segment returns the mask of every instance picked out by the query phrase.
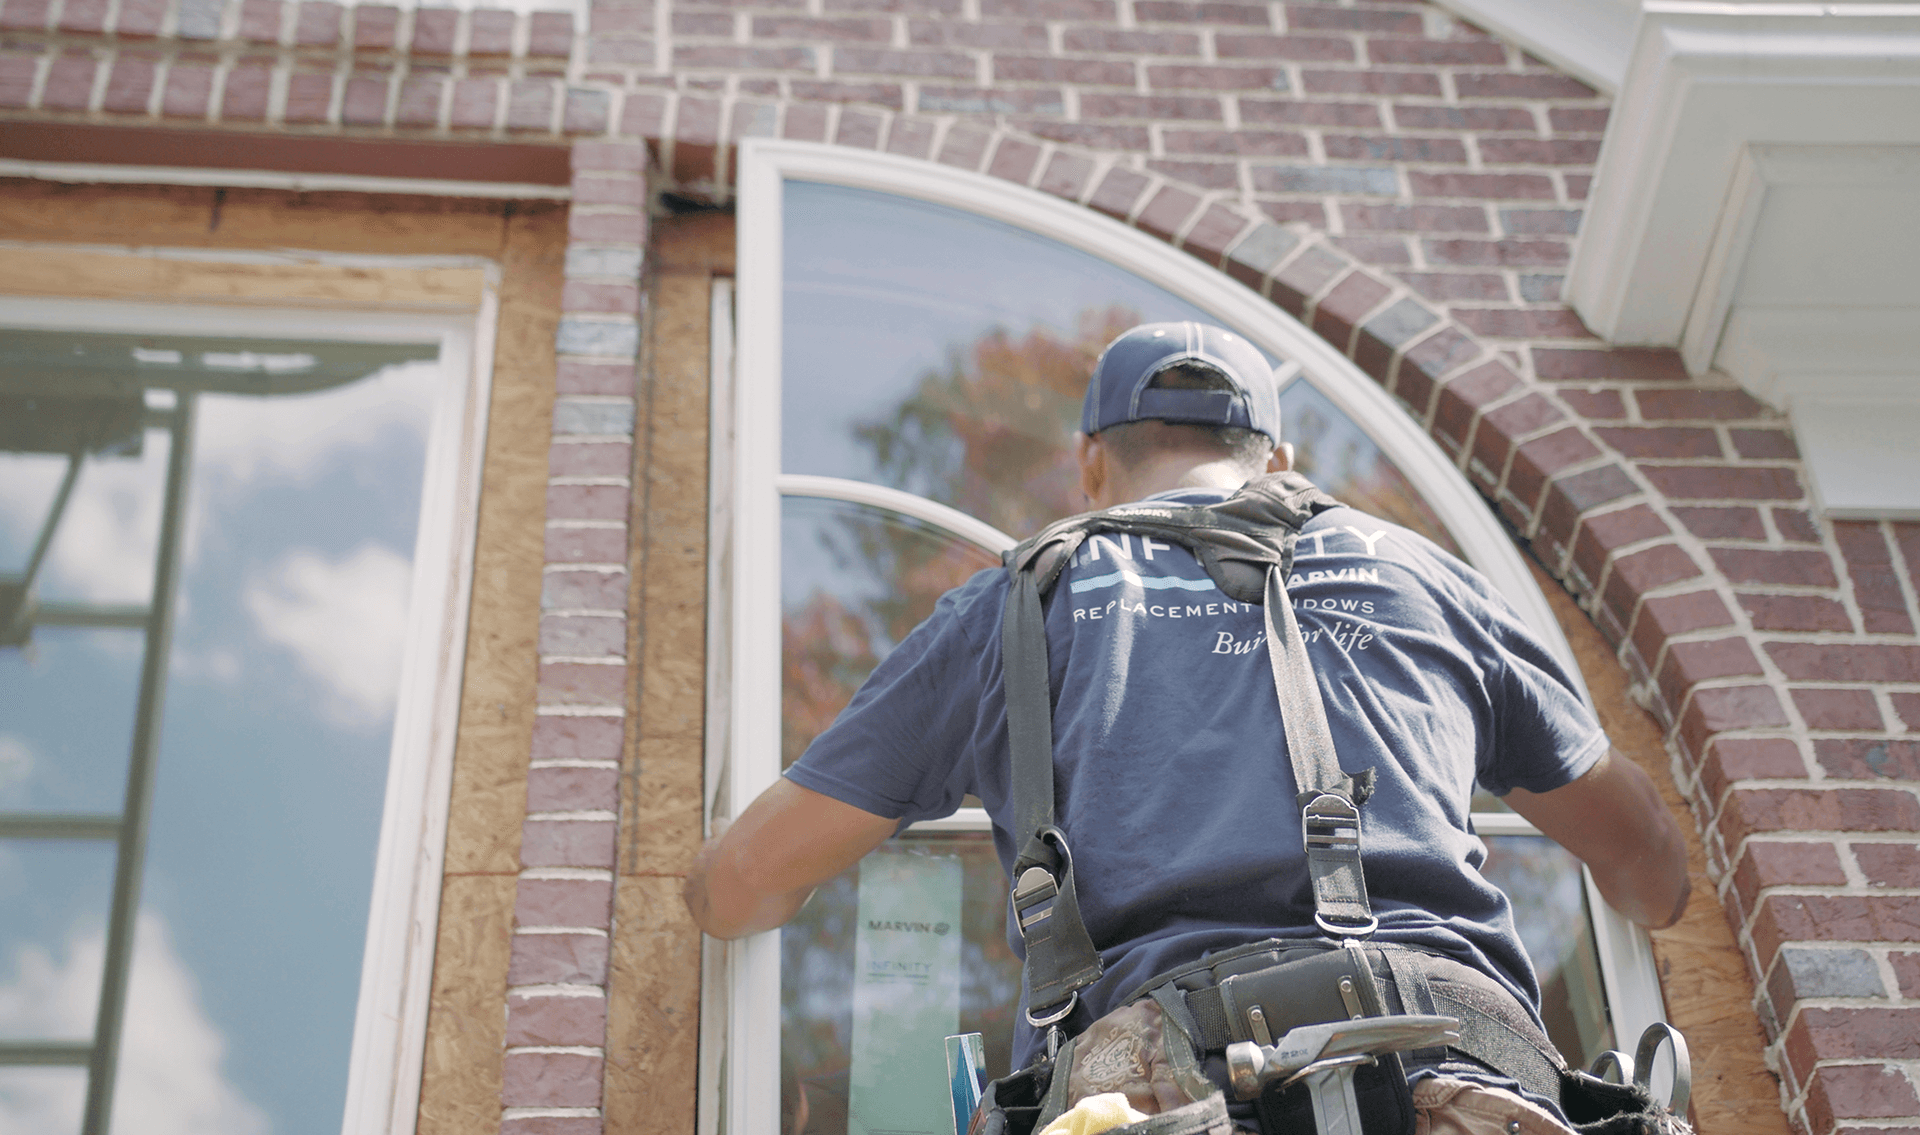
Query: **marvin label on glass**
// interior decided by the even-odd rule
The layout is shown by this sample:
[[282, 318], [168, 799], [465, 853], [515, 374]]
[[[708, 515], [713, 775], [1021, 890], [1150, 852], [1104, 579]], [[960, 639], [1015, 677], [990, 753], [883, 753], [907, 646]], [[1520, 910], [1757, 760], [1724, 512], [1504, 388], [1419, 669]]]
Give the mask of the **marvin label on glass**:
[[959, 858], [879, 851], [862, 861], [859, 871], [849, 1097], [849, 1135], [944, 1135], [951, 1130], [952, 1118], [944, 1038], [958, 1032], [961, 985], [961, 912], [963, 869]]

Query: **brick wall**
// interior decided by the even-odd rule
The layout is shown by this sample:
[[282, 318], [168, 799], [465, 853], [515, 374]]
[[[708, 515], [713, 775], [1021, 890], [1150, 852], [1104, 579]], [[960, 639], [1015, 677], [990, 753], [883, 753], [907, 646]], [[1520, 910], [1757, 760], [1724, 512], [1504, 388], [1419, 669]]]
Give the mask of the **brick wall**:
[[1607, 99], [1436, 6], [1403, 0], [1290, 3], [1154, 0], [599, 0], [579, 36], [566, 15], [461, 14], [262, 0], [6, 0], [0, 8], [0, 112], [17, 119], [309, 130], [390, 138], [504, 138], [579, 144], [550, 508], [548, 630], [527, 820], [507, 1102], [515, 1130], [599, 1130], [588, 1089], [547, 1087], [599, 1076], [593, 991], [603, 986], [613, 766], [619, 743], [625, 520], [617, 458], [629, 443], [634, 289], [645, 232], [640, 155], [678, 192], [725, 197], [737, 140], [772, 135], [906, 155], [985, 173], [1086, 205], [1166, 240], [1261, 291], [1348, 354], [1415, 416], [1593, 616], [1662, 726], [1751, 972], [1789, 1118], [1814, 1135], [1895, 1125], [1920, 1113], [1920, 800], [1920, 637], [1920, 525], [1830, 522], [1815, 515], [1787, 424], [1722, 378], [1688, 379], [1671, 352], [1607, 349], [1559, 299], [1607, 115]]

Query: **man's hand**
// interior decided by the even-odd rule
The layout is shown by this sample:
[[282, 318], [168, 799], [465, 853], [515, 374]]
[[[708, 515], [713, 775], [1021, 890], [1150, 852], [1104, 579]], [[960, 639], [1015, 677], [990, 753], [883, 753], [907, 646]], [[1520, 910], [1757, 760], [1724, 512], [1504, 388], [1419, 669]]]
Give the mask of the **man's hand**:
[[1588, 865], [1603, 896], [1616, 910], [1644, 927], [1660, 928], [1672, 925], [1683, 915], [1689, 894], [1686, 842], [1648, 775], [1616, 750], [1610, 750], [1596, 765], [1578, 779], [1558, 789], [1538, 794], [1515, 788], [1505, 798], [1509, 806]]
[[707, 933], [720, 938], [736, 938], [778, 927], [795, 916], [819, 884], [842, 872], [896, 832], [897, 820], [877, 816], [781, 779], [767, 788], [732, 825], [715, 824], [715, 832], [695, 858], [683, 888], [683, 898], [695, 922]]

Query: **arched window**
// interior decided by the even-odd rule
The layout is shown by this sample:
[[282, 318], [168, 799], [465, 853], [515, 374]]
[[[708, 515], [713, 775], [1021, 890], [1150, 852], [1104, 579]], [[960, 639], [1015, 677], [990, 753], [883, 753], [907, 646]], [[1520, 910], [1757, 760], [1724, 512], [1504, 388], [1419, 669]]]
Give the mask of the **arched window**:
[[[1339, 498], [1429, 535], [1489, 576], [1574, 672], [1578, 671], [1547, 605], [1505, 531], [1448, 459], [1370, 379], [1300, 323], [1226, 276], [1130, 228], [1040, 193], [940, 166], [807, 144], [755, 141], [741, 147], [736, 379], [715, 405], [731, 404], [730, 457], [715, 464], [732, 522], [720, 540], [732, 594], [711, 608], [724, 625], [725, 729], [710, 731], [712, 814], [730, 814], [764, 788], [838, 712], [866, 674], [947, 589], [1045, 522], [1078, 509], [1067, 448], [1092, 360], [1113, 335], [1139, 321], [1194, 318], [1222, 324], [1302, 369], [1283, 393], [1287, 438], [1299, 445], [1302, 469]], [[709, 953], [708, 1033], [709, 1099], [702, 1130], [766, 1131], [873, 1129], [942, 1130], [943, 1035], [985, 1032], [990, 1069], [1004, 1068], [1020, 967], [1004, 943], [1006, 891], [982, 811], [966, 809], [951, 819], [910, 829], [818, 894], [792, 925]], [[1604, 907], [1573, 859], [1487, 796], [1474, 819], [1490, 850], [1487, 874], [1509, 891], [1548, 996], [1548, 1024], [1569, 1057], [1589, 1059], [1661, 1013], [1644, 937]], [[868, 924], [906, 920], [945, 930], [911, 946], [884, 945]], [[924, 967], [938, 978], [904, 987], [875, 962]]]

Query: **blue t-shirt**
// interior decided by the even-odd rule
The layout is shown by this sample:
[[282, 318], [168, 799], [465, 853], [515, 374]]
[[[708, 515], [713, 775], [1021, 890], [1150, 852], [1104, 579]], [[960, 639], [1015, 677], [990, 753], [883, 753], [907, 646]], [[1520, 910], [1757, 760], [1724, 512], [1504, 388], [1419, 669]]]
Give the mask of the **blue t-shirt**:
[[[1081, 912], [1106, 972], [1081, 998], [1096, 1019], [1149, 977], [1212, 952], [1267, 938], [1316, 936], [1293, 774], [1274, 694], [1260, 607], [1227, 599], [1187, 549], [1120, 533], [1089, 538], [1045, 601], [1055, 725], [1056, 815], [1072, 846]], [[1317, 514], [1302, 529], [1288, 586], [1344, 770], [1376, 770], [1375, 794], [1361, 807], [1364, 870], [1381, 940], [1442, 952], [1497, 978], [1535, 1007], [1539, 990], [1503, 893], [1479, 874], [1486, 850], [1468, 824], [1475, 781], [1495, 793], [1554, 790], [1580, 776], [1608, 750], [1605, 736], [1561, 666], [1482, 576], [1416, 533], [1341, 506]], [[987, 569], [941, 598], [934, 613], [886, 658], [834, 723], [786, 774], [794, 782], [874, 814], [912, 822], [950, 815], [970, 792], [985, 803], [1003, 868], [1014, 859], [1000, 631], [1008, 577]], [[1187, 489], [1153, 498], [1198, 504], [1223, 500], [1225, 492]], [[1015, 1067], [1030, 1058], [1036, 1039], [1024, 1025], [1015, 1034]]]

